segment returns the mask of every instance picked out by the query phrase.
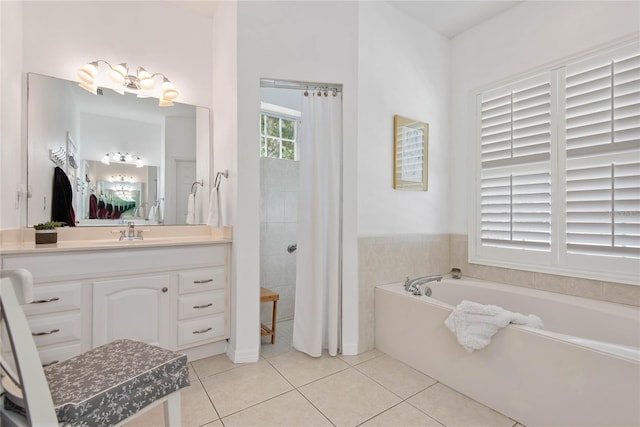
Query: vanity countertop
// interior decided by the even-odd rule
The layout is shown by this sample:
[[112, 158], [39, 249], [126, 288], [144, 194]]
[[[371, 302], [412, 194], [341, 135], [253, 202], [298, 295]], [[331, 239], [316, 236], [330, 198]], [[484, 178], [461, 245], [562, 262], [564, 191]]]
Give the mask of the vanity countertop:
[[232, 231], [230, 227], [220, 229], [204, 226], [164, 226], [151, 228], [145, 227], [148, 235], [141, 240], [118, 240], [118, 235], [112, 233], [111, 228], [93, 227], [70, 229], [59, 229], [58, 236], [58, 243], [35, 245], [33, 229], [3, 230], [0, 248], [0, 254], [4, 255], [19, 254], [71, 252], [93, 250], [116, 250], [139, 249], [147, 247], [153, 248], [211, 244], [232, 242]]

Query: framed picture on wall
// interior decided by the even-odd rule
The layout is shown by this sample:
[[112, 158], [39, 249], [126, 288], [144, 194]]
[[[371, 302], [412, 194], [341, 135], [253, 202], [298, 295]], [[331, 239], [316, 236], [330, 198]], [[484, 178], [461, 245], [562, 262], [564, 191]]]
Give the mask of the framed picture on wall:
[[394, 115], [394, 174], [393, 189], [416, 191], [427, 191], [428, 187], [427, 183], [428, 171], [428, 123], [422, 122], [397, 115]]

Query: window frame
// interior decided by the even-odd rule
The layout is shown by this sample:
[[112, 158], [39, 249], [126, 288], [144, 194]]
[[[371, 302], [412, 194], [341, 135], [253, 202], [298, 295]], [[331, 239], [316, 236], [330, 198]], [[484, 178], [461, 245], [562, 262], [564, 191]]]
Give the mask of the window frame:
[[[301, 112], [273, 104], [262, 102], [261, 107], [259, 123], [260, 144], [259, 148], [260, 152], [260, 157], [292, 161], [299, 161], [299, 144], [298, 140]], [[262, 124], [263, 117], [277, 118], [279, 121], [279, 136], [271, 136], [263, 133]], [[294, 121], [294, 139], [282, 138], [282, 120]], [[267, 138], [276, 139], [279, 143], [279, 156], [275, 157], [266, 155], [268, 153], [267, 142]], [[282, 157], [283, 147], [283, 141], [293, 142], [294, 158], [292, 159]], [[265, 138], [264, 155], [263, 154], [262, 138]]]
[[[474, 143], [473, 147], [471, 184], [474, 196], [469, 211], [469, 259], [470, 263], [566, 276], [610, 281], [638, 285], [640, 274], [640, 259], [631, 257], [598, 255], [572, 252], [568, 248], [566, 235], [567, 229], [567, 171], [569, 162], [579, 163], [580, 159], [567, 159], [565, 107], [565, 72], [567, 68], [577, 63], [605, 56], [612, 58], [629, 51], [640, 52], [637, 42], [631, 44], [627, 43], [607, 48], [579, 57], [566, 58], [553, 66], [549, 66], [516, 78], [510, 78], [474, 91], [473, 114], [475, 118], [472, 134]], [[550, 149], [551, 197], [551, 251], [539, 253], [531, 250], [487, 246], [482, 244], [481, 204], [482, 176], [483, 172], [481, 140], [481, 110], [480, 105], [483, 95], [503, 88], [516, 87], [526, 80], [539, 78], [548, 74], [552, 87], [552, 96], [557, 106], [551, 117], [552, 134]], [[602, 158], [617, 156], [620, 152], [633, 155], [635, 159], [640, 159], [640, 151], [635, 146], [627, 150], [622, 150], [599, 154]]]

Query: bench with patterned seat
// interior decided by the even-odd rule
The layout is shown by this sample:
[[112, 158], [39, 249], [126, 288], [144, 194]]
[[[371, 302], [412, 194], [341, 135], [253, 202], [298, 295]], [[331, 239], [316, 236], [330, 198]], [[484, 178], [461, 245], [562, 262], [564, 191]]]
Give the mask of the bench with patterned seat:
[[2, 383], [5, 390], [5, 399], [1, 411], [3, 425], [22, 425], [24, 417], [20, 418], [18, 414], [26, 416], [27, 425], [34, 425], [58, 423], [74, 425], [108, 426], [120, 423], [130, 417], [158, 403], [165, 402], [165, 425], [180, 425], [180, 389], [189, 385], [187, 359], [185, 355], [137, 341], [127, 340], [117, 340], [62, 362], [42, 368], [32, 336], [24, 331], [28, 326], [24, 313], [17, 303], [21, 298], [16, 298], [17, 280], [29, 282], [31, 276], [22, 274], [2, 278], [0, 297], [2, 312], [12, 344], [12, 349], [18, 370], [17, 376], [5, 362], [2, 367], [7, 373]]

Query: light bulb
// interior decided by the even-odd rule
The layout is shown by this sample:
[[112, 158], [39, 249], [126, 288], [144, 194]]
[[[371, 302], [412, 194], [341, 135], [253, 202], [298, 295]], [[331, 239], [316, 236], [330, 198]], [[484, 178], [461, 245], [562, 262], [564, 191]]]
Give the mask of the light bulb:
[[164, 78], [164, 81], [162, 85], [163, 94], [163, 98], [167, 100], [171, 100], [175, 99], [178, 95], [177, 91], [173, 85], [168, 79]]
[[100, 162], [106, 165], [110, 165], [110, 156], [107, 152]]
[[137, 72], [140, 86], [143, 89], [147, 90], [151, 89], [155, 86], [155, 82], [152, 77], [151, 74], [142, 67], [139, 67]]
[[138, 168], [142, 168], [144, 166], [142, 161], [139, 156], [138, 158], [137, 156], [136, 163], [136, 167]]
[[97, 95], [97, 86], [93, 84], [91, 84], [84, 82], [80, 82], [78, 85], [82, 88], [95, 95]]
[[90, 85], [94, 83], [95, 78], [97, 75], [97, 67], [98, 63], [95, 61], [86, 64], [81, 68], [77, 72], [79, 78], [84, 82]]
[[160, 99], [158, 105], [161, 107], [172, 106], [174, 105], [172, 101], [168, 99]]
[[115, 83], [120, 85], [124, 84], [126, 75], [128, 74], [128, 67], [126, 63], [122, 63], [112, 67], [109, 72], [109, 76], [111, 80]]

